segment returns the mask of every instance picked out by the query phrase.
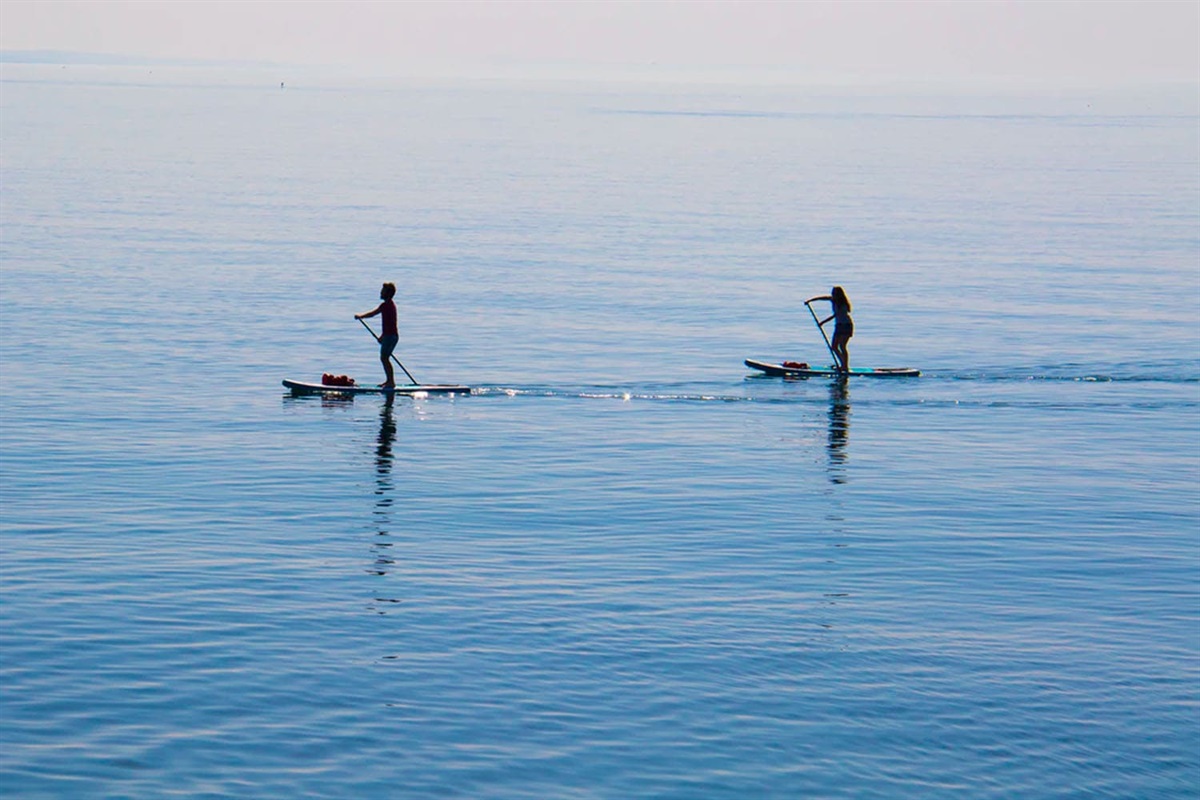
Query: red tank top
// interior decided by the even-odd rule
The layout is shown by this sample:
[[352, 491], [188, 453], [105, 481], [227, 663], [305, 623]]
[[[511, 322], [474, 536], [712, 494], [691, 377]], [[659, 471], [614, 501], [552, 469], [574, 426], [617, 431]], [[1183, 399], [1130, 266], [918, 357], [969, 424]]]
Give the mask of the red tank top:
[[398, 335], [397, 318], [397, 310], [393, 300], [387, 299], [381, 305], [382, 329], [382, 335]]

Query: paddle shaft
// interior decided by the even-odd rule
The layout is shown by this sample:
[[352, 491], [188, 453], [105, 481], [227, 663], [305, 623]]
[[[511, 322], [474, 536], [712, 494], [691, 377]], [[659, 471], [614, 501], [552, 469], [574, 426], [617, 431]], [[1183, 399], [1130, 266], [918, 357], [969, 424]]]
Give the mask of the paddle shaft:
[[[393, 353], [391, 357], [400, 367], [408, 377], [413, 385], [420, 385]], [[358, 320], [375, 339], [382, 345], [381, 339], [363, 319], [359, 318]]]
[[817, 326], [820, 331], [830, 353], [837, 365], [844, 367], [841, 360], [833, 349], [820, 321], [809, 303], [806, 304]]

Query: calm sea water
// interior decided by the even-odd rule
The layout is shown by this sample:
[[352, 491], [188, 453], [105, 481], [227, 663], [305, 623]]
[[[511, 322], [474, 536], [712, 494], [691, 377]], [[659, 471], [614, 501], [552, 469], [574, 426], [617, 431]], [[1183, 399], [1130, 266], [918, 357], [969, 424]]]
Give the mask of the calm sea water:
[[[1200, 120], [1194, 88], [1180, 92], [945, 93], [780, 87], [313, 81], [193, 71], [5, 66], [0, 78], [0, 499], [0, 794], [24, 798], [282, 797], [527, 798], [1192, 798], [1200, 794]], [[473, 397], [333, 400], [288, 397], [278, 382], [336, 372], [380, 380], [373, 343], [352, 316], [373, 306], [382, 280], [400, 286], [401, 360], [420, 381], [471, 383]], [[843, 284], [856, 306], [855, 364], [921, 367], [921, 379], [837, 383], [751, 378], [744, 357], [829, 362], [802, 299]]]

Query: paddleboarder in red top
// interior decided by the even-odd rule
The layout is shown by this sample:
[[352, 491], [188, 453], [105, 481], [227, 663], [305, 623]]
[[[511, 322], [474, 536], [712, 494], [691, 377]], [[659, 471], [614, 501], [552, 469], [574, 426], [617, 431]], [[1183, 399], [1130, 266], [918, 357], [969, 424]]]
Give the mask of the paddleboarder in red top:
[[380, 358], [384, 368], [387, 382], [379, 385], [384, 388], [393, 388], [395, 384], [393, 368], [391, 362], [391, 356], [398, 342], [397, 309], [392, 299], [397, 291], [394, 283], [387, 282], [382, 285], [380, 292], [381, 303], [374, 310], [354, 316], [358, 321], [378, 315], [382, 315], [382, 334], [379, 338], [380, 348]]

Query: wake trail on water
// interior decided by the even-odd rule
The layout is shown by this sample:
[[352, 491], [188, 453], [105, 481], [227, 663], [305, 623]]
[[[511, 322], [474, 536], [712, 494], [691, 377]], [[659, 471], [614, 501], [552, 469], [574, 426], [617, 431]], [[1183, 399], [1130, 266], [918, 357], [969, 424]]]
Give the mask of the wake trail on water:
[[[1160, 362], [980, 367], [976, 369], [929, 370], [918, 377], [858, 378], [843, 380], [827, 377], [777, 377], [755, 374], [722, 383], [697, 381], [624, 384], [476, 384], [471, 391], [472, 399], [544, 399], [633, 403], [761, 405], [768, 406], [828, 406], [831, 402], [866, 407], [1093, 408], [1200, 408], [1200, 361], [1166, 360]], [[1113, 384], [1112, 395], [1099, 387], [1085, 396], [1063, 393], [1069, 386]], [[1147, 385], [1146, 393], [1131, 398], [1128, 391], [1140, 384]]]

